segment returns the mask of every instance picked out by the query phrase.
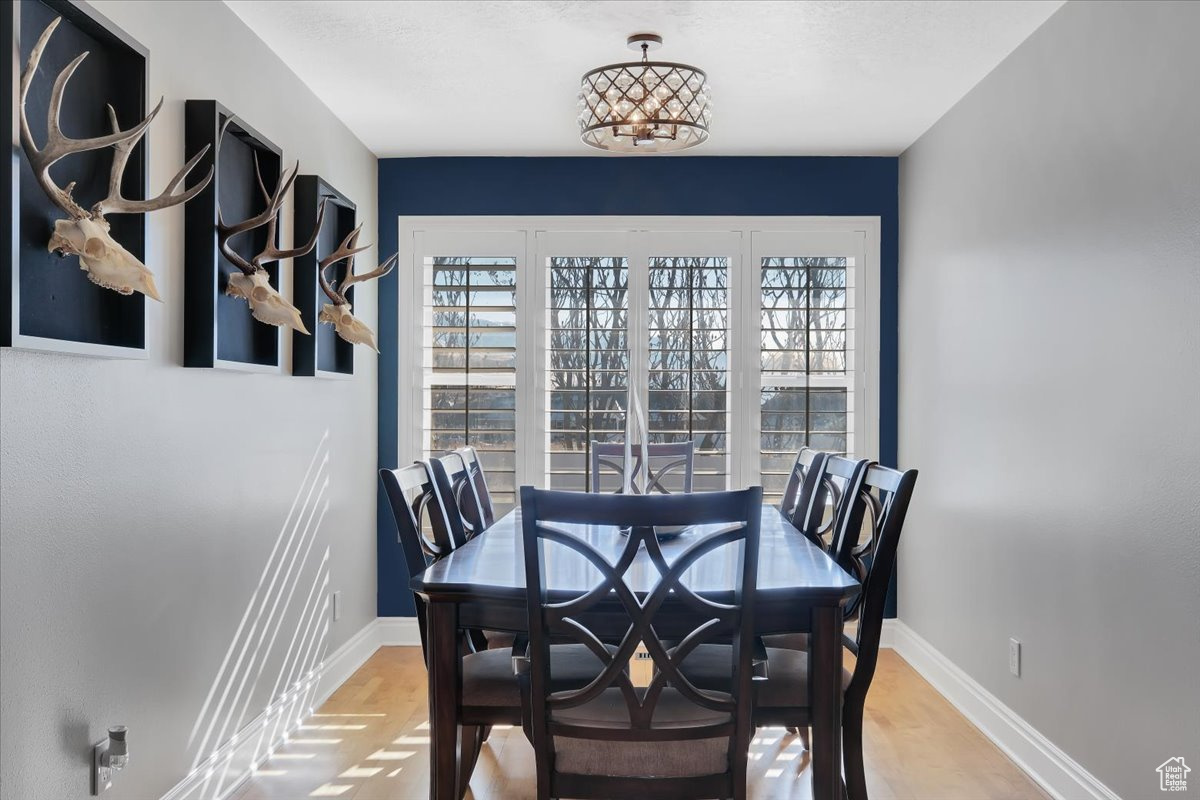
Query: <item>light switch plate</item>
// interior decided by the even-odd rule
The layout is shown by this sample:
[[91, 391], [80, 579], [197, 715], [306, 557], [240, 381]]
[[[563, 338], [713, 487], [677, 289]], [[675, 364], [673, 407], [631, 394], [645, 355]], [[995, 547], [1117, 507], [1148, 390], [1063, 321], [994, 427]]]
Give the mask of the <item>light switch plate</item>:
[[341, 614], [341, 590], [332, 593], [332, 616], [334, 622], [340, 620]]
[[1010, 638], [1009, 643], [1009, 669], [1011, 674], [1020, 677], [1021, 661], [1021, 644], [1016, 638]]

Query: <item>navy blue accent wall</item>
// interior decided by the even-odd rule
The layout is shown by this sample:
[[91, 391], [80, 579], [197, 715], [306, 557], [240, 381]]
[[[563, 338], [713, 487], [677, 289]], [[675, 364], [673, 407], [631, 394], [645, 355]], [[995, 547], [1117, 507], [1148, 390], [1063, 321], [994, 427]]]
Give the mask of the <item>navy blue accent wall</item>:
[[[397, 217], [439, 215], [611, 215], [880, 216], [881, 224], [880, 456], [884, 464], [895, 464], [897, 433], [898, 158], [892, 157], [690, 157], [641, 156], [510, 158], [468, 157], [380, 159], [379, 164], [379, 253], [388, 254], [398, 250]], [[398, 274], [406, 264], [381, 280], [379, 302], [379, 466], [397, 467], [397, 352]], [[381, 490], [379, 496], [378, 615], [407, 617], [414, 612], [391, 515]], [[887, 614], [894, 616], [894, 593]]]

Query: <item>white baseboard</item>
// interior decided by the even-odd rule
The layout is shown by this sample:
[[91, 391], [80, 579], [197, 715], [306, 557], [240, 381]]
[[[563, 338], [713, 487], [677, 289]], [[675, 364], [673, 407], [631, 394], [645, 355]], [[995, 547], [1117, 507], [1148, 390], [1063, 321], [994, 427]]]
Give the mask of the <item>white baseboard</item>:
[[891, 619], [884, 619], [881, 631], [880, 646], [882, 648], [894, 649], [895, 645], [895, 627], [900, 621], [893, 618]]
[[379, 646], [421, 646], [419, 629], [416, 617], [380, 617], [375, 620], [379, 633]]
[[382, 617], [370, 622], [304, 676], [281, 697], [233, 736], [168, 792], [160, 800], [223, 800], [233, 794], [252, 774], [255, 767], [317, 708], [382, 646], [420, 646], [419, 632], [415, 618]]
[[1058, 800], [1089, 798], [1093, 800], [1121, 800], [1113, 791], [1009, 708], [918, 634], [899, 620], [887, 620], [884, 627], [884, 640], [927, 681], [1050, 795]]
[[315, 709], [324, 703], [333, 692], [350, 678], [380, 647], [380, 617], [370, 622], [335, 651], [323, 660], [319, 677], [311, 708]]

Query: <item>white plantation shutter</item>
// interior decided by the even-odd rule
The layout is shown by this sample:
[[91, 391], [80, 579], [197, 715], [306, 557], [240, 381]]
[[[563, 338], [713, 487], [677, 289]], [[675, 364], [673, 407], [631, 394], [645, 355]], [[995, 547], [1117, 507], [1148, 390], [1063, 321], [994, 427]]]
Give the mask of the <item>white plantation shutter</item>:
[[[878, 224], [784, 218], [680, 220], [641, 218], [613, 229], [579, 220], [461, 219], [427, 220], [411, 231], [411, 314], [401, 319], [401, 333], [420, 345], [402, 349], [400, 368], [415, 381], [401, 404], [401, 462], [470, 444], [479, 450], [500, 512], [515, 502], [515, 488], [522, 483], [581, 491], [589, 489], [591, 441], [624, 441], [627, 394], [632, 373], [648, 420], [649, 442], [695, 441], [697, 492], [762, 483], [769, 501], [777, 498], [797, 450], [805, 446], [863, 457], [876, 457], [877, 391], [872, 373], [878, 357]], [[621, 478], [613, 473], [600, 488], [615, 491]]]
[[[626, 395], [629, 387], [630, 356], [628, 338], [629, 310], [628, 259], [622, 256], [547, 256], [546, 261], [547, 300], [546, 343], [546, 486], [553, 489], [589, 491], [591, 442], [620, 442], [624, 440]], [[621, 479], [613, 473], [603, 475], [605, 490], [615, 490]]]
[[[693, 442], [696, 449], [694, 491], [714, 491], [727, 489], [729, 338], [729, 258], [714, 256], [656, 256], [649, 259], [649, 313], [648, 318], [649, 364], [648, 402], [650, 442]], [[683, 472], [675, 472], [665, 483], [670, 491], [682, 491]]]
[[424, 354], [424, 457], [467, 445], [477, 448], [495, 504], [503, 511], [515, 503], [517, 375], [517, 275], [515, 257], [460, 256], [434, 256], [427, 259], [425, 289], [427, 320]]
[[766, 502], [778, 501], [797, 452], [804, 446], [841, 454], [855, 454], [856, 356], [856, 265], [861, 259], [854, 237], [829, 237], [788, 241], [777, 234], [756, 236], [754, 259], [758, 285], [759, 327], [759, 372], [760, 472]]

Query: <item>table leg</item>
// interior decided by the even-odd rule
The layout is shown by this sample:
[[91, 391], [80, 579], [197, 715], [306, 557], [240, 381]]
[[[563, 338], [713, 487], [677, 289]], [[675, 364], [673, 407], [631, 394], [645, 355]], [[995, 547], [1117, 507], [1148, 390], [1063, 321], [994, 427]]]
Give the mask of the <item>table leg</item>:
[[461, 664], [458, 644], [457, 605], [451, 602], [427, 602], [427, 629], [430, 738], [430, 800], [457, 800], [458, 758], [458, 708]]
[[812, 609], [809, 680], [812, 720], [811, 757], [814, 800], [842, 800], [841, 766], [842, 658], [842, 612], [839, 606], [817, 606]]

